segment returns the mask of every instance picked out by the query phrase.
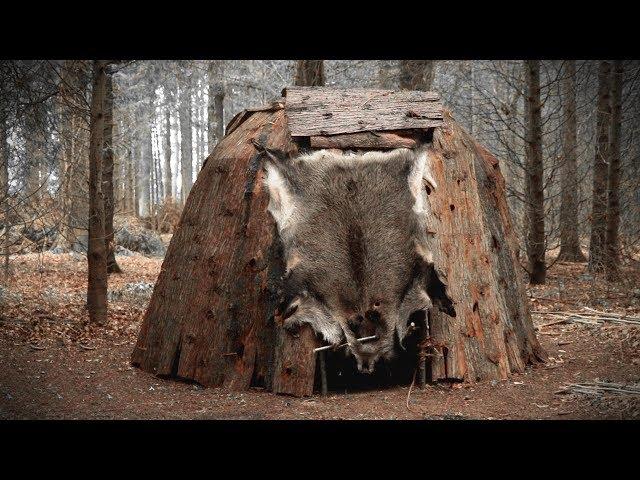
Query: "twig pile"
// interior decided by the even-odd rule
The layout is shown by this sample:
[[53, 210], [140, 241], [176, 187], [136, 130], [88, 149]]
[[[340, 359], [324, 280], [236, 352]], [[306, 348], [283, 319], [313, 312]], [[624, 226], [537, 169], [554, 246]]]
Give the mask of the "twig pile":
[[570, 384], [562, 390], [556, 393], [579, 393], [593, 395], [601, 395], [604, 393], [610, 393], [624, 395], [640, 395], [640, 387], [636, 386], [622, 385], [624, 384], [603, 382], [598, 381], [592, 383]]
[[541, 325], [535, 326], [536, 330], [539, 330], [543, 327], [563, 323], [579, 323], [591, 325], [596, 325], [603, 324], [607, 322], [620, 324], [640, 326], [640, 317], [634, 317], [613, 313], [602, 312], [585, 307], [586, 312], [540, 311], [533, 311], [532, 314], [555, 316], [556, 320]]

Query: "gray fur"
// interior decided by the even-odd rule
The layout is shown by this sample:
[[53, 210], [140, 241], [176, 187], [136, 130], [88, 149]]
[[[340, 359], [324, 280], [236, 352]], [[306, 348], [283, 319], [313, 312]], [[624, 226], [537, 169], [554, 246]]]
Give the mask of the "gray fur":
[[[283, 242], [287, 265], [285, 288], [289, 311], [294, 304], [297, 308], [286, 321], [287, 326], [307, 322], [330, 343], [336, 345], [346, 339], [361, 371], [372, 371], [379, 357], [389, 358], [393, 355], [395, 334], [402, 340], [406, 334], [409, 316], [416, 310], [426, 310], [432, 306], [428, 282], [435, 277], [431, 256], [426, 243], [425, 213], [428, 206], [424, 185], [425, 181], [432, 189], [437, 187], [428, 170], [427, 152], [398, 149], [387, 153], [372, 152], [361, 155], [343, 155], [322, 151], [290, 160], [270, 161], [265, 166], [267, 173], [266, 182], [270, 195], [269, 210], [275, 219]], [[361, 345], [355, 338], [377, 334], [379, 340]]]

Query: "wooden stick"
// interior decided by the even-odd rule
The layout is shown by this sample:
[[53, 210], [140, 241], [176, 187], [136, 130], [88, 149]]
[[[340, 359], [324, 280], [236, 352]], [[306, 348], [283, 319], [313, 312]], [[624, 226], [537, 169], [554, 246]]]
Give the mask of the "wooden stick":
[[426, 356], [424, 350], [421, 351], [418, 357], [418, 384], [420, 389], [424, 389], [426, 385]]
[[535, 327], [536, 330], [538, 330], [544, 327], [562, 323], [565, 323], [569, 321], [568, 318], [564, 318], [536, 326]]
[[[378, 337], [374, 335], [374, 336], [363, 337], [355, 340], [358, 341], [356, 342], [362, 343], [373, 340], [377, 340], [379, 338]], [[319, 352], [327, 350], [334, 348], [331, 344], [325, 346], [319, 347], [314, 349], [314, 352]], [[345, 346], [350, 345], [348, 341], [336, 347], [335, 348], [341, 348]]]

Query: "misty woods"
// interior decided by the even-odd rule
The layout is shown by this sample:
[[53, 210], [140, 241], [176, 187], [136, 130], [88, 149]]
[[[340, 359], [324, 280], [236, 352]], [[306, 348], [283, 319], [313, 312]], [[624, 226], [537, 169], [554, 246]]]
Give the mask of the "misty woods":
[[0, 248], [5, 279], [11, 275], [11, 258], [24, 252], [50, 250], [89, 253], [91, 285], [87, 296], [98, 323], [106, 321], [104, 293], [108, 272], [119, 271], [114, 254], [119, 228], [114, 228], [114, 218], [137, 217], [148, 229], [170, 234], [203, 163], [224, 134], [224, 127], [241, 110], [264, 104], [279, 96], [283, 87], [294, 84], [437, 91], [456, 121], [499, 158], [518, 240], [520, 261], [532, 283], [544, 282], [546, 269], [557, 260], [587, 261], [591, 273], [606, 272], [608, 280], [625, 282], [619, 267], [636, 265], [640, 234], [640, 188], [638, 75], [640, 64], [635, 61], [274, 61], [17, 61], [0, 63]]

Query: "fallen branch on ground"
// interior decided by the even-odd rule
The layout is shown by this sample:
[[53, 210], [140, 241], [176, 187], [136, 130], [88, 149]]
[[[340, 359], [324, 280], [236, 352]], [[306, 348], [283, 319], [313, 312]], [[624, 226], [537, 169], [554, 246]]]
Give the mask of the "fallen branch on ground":
[[599, 382], [591, 382], [593, 383], [571, 384], [568, 385], [563, 389], [555, 393], [579, 393], [595, 395], [600, 395], [604, 393], [611, 393], [629, 395], [640, 395], [640, 387], [625, 385], [617, 383]]
[[538, 330], [543, 327], [561, 323], [580, 323], [594, 325], [601, 324], [607, 322], [640, 326], [640, 317], [625, 316], [620, 314], [599, 312], [594, 310], [591, 312], [573, 312], [551, 311], [532, 311], [533, 314], [542, 315], [548, 315], [558, 317], [562, 317], [557, 320], [534, 327]]

